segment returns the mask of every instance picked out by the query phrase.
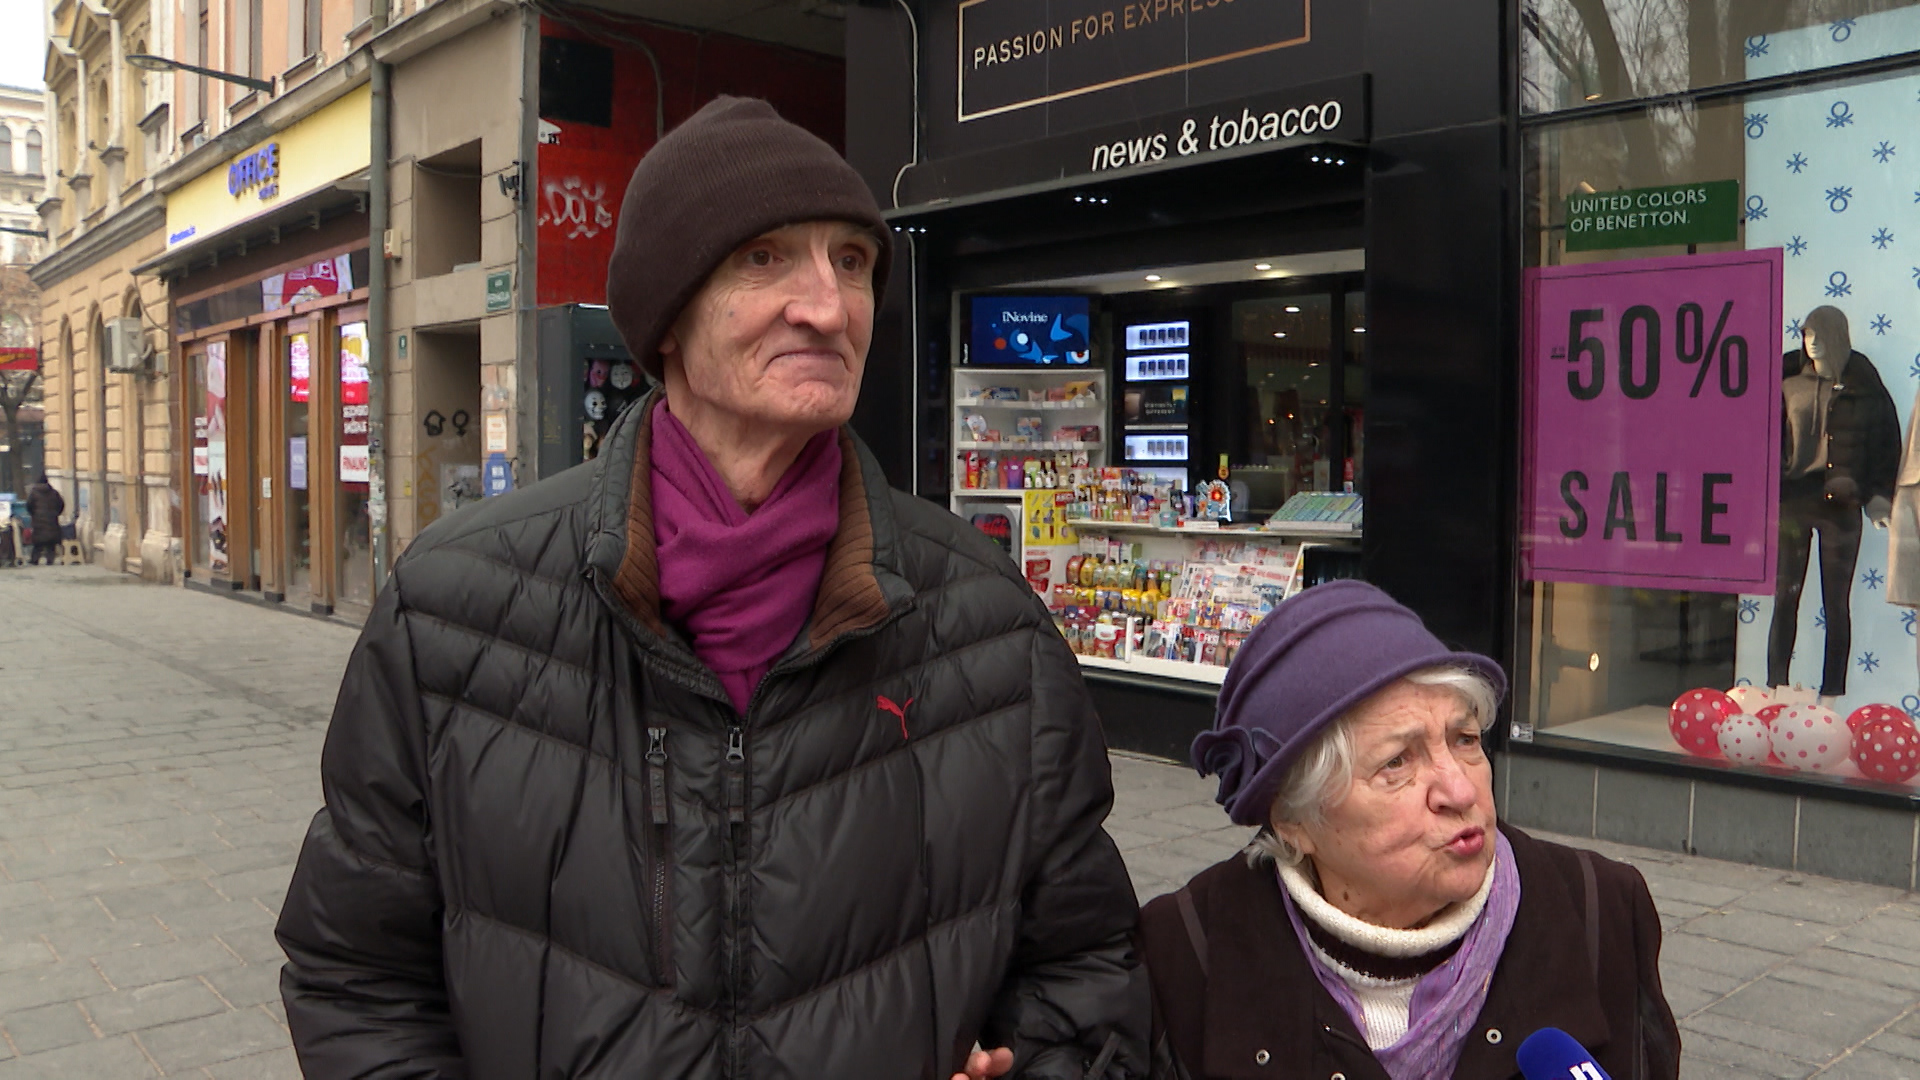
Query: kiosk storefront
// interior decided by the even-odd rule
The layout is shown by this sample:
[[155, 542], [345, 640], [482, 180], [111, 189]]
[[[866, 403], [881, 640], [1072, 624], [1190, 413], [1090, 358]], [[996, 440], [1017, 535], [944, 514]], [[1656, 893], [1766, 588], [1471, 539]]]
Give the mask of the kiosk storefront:
[[[1025, 570], [1078, 654], [1114, 745], [1178, 756], [1210, 718], [1220, 679], [1244, 633], [1279, 599], [1328, 576], [1366, 576], [1420, 609], [1443, 635], [1485, 651], [1499, 648], [1504, 575], [1496, 472], [1504, 452], [1498, 425], [1459, 429], [1446, 412], [1456, 399], [1500, 401], [1502, 377], [1487, 364], [1511, 312], [1499, 295], [1501, 162], [1498, 13], [1468, 23], [1418, 4], [1331, 5], [1279, 0], [1207, 4], [923, 0], [896, 8], [849, 12], [849, 156], [877, 191], [903, 249], [874, 347], [914, 358], [911, 366], [870, 365], [857, 424], [902, 484], [977, 523]], [[1441, 37], [1488, 64], [1450, 63], [1443, 83], [1425, 50]], [[1449, 465], [1436, 476], [1432, 448], [1444, 441]]]
[[365, 200], [370, 92], [363, 85], [219, 162], [169, 195], [167, 253], [142, 269], [166, 275], [183, 393], [175, 408], [183, 457], [179, 464], [188, 584], [246, 592], [307, 611], [359, 613], [372, 603], [366, 298], [369, 267]]

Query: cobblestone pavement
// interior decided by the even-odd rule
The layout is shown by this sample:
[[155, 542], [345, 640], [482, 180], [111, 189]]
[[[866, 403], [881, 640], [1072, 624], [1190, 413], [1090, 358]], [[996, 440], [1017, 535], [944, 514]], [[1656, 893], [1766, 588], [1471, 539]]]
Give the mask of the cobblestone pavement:
[[[0, 570], [0, 1066], [0, 1080], [173, 1077], [271, 1079], [298, 1076], [276, 990], [280, 954], [270, 933], [307, 820], [318, 805], [317, 752], [353, 628], [80, 567]], [[1588, 844], [1645, 872], [1668, 930], [1663, 966], [1669, 1000], [1684, 1019], [1687, 1077], [1920, 1078], [1920, 897], [1892, 890], [1599, 843]], [[1110, 825], [1145, 900], [1240, 847], [1245, 838], [1211, 802], [1211, 784], [1166, 763], [1115, 755], [1117, 806]]]

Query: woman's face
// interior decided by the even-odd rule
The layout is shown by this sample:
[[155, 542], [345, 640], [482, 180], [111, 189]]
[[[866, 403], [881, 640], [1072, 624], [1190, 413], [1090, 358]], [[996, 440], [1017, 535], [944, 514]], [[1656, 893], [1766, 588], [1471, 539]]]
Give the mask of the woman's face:
[[1491, 766], [1481, 744], [1478, 725], [1463, 698], [1452, 689], [1401, 680], [1372, 696], [1348, 719], [1354, 739], [1354, 772], [1347, 793], [1314, 824], [1275, 824], [1276, 831], [1313, 860], [1326, 900], [1347, 914], [1376, 925], [1407, 929], [1424, 924], [1445, 907], [1475, 895], [1493, 858], [1496, 818], [1491, 789]]

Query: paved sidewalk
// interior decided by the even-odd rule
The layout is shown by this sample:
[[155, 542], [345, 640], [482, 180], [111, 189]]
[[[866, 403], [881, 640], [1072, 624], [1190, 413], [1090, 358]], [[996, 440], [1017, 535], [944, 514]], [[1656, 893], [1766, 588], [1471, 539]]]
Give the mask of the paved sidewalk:
[[[317, 760], [327, 714], [354, 633], [351, 628], [185, 590], [152, 586], [86, 567], [0, 570], [0, 1046], [0, 1080], [174, 1077], [272, 1079], [297, 1076], [277, 992], [278, 951], [270, 932], [304, 828], [318, 803]], [[1669, 931], [1663, 966], [1669, 998], [1684, 1021], [1687, 1077], [1920, 1077], [1920, 898], [1897, 891], [1603, 844], [1589, 845], [1645, 871]], [[1211, 802], [1211, 785], [1182, 768], [1116, 754], [1117, 809], [1110, 823], [1144, 900], [1239, 848], [1245, 837]]]

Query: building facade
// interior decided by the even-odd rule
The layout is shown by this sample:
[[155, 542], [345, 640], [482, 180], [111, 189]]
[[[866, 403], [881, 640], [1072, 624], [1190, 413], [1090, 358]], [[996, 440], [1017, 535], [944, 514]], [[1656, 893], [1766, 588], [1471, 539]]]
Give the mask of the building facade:
[[39, 339], [42, 351], [47, 471], [63, 491], [82, 545], [94, 561], [162, 581], [175, 575], [176, 508], [167, 469], [172, 453], [169, 368], [152, 360], [165, 355], [165, 290], [158, 281], [136, 277], [132, 268], [159, 248], [164, 212], [152, 176], [178, 153], [166, 120], [172, 84], [124, 63], [127, 53], [165, 49], [173, 32], [165, 4], [132, 1], [101, 6], [67, 0], [47, 5], [47, 174], [35, 208], [49, 239], [31, 274], [43, 297]]
[[[721, 92], [762, 95], [839, 146], [844, 112], [839, 19], [779, 5], [754, 18], [640, 2], [596, 8], [475, 0], [371, 6], [352, 0], [211, 0], [128, 9], [111, 18], [70, 0], [50, 4], [49, 84], [58, 166], [38, 204], [54, 248], [33, 271], [48, 293], [50, 465], [73, 495], [78, 530], [97, 561], [302, 611], [357, 617], [368, 609], [386, 564], [444, 513], [593, 456], [596, 431], [647, 384], [613, 336], [603, 308], [605, 267], [627, 175], [658, 134]], [[143, 52], [263, 83], [258, 86], [126, 63]], [[134, 360], [116, 340], [139, 333]]]
[[[40, 91], [0, 85], [0, 226], [29, 232], [41, 230], [37, 207], [45, 187], [46, 110], [44, 94]], [[39, 238], [18, 233], [0, 233], [0, 264], [12, 266], [27, 265], [37, 261], [44, 246]]]

